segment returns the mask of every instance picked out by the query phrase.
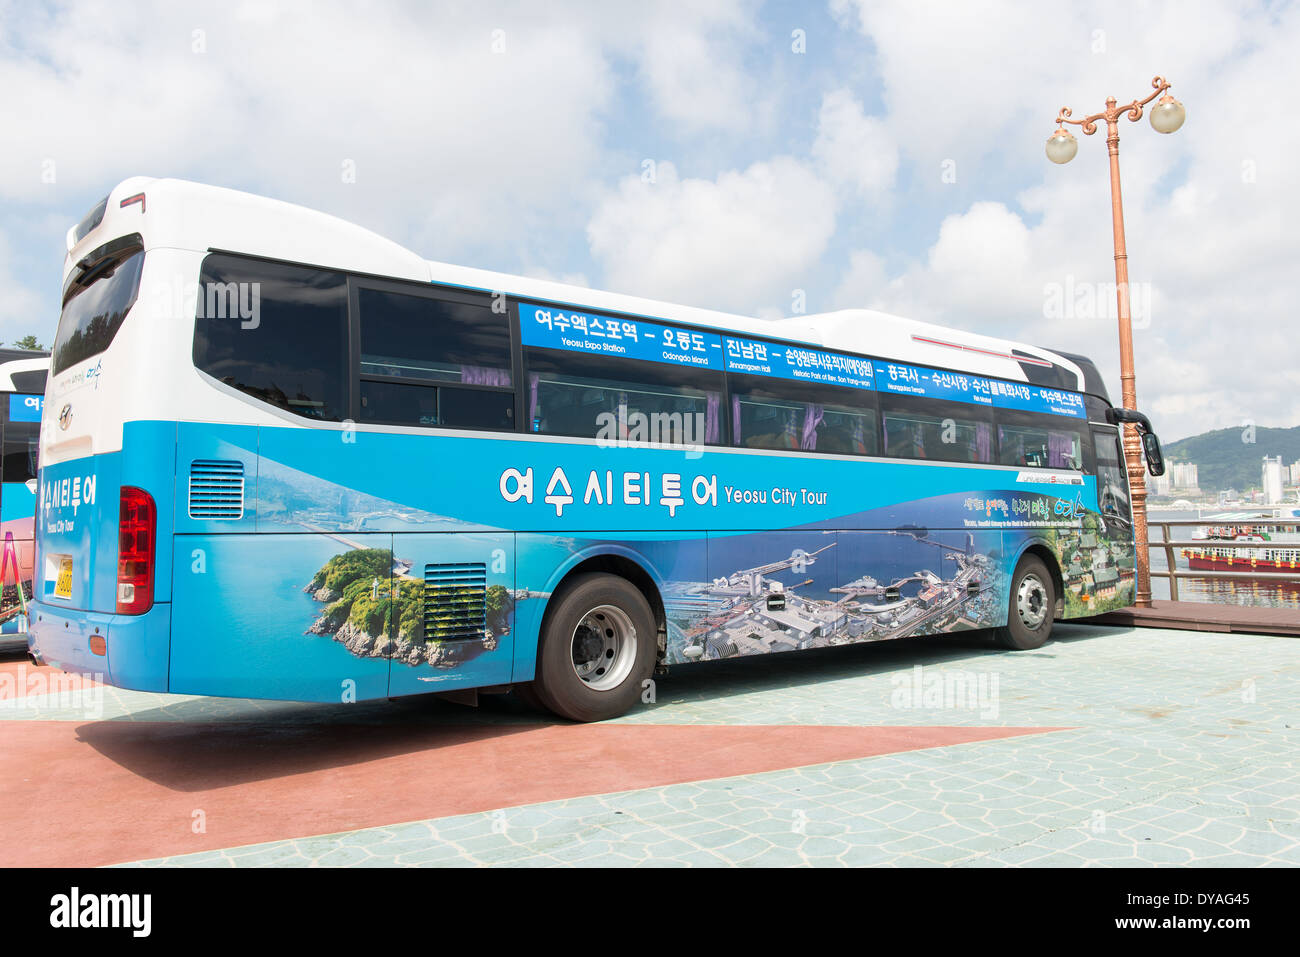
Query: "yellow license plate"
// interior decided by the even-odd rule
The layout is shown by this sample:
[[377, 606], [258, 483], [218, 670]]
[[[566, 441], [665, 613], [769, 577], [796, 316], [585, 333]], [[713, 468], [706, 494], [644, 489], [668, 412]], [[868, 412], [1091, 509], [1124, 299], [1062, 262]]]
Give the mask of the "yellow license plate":
[[61, 557], [55, 588], [55, 596], [70, 599], [72, 590], [73, 561], [71, 557]]

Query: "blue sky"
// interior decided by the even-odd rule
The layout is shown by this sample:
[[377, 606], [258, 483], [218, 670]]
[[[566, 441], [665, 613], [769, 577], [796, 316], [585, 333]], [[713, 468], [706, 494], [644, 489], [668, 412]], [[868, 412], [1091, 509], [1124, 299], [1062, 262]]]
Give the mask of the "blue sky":
[[64, 232], [118, 180], [136, 174], [185, 177], [299, 202], [364, 224], [428, 257], [762, 316], [790, 315], [802, 295], [809, 313], [859, 305], [1094, 355], [1118, 395], [1109, 194], [1104, 133], [1081, 139], [1078, 159], [1055, 168], [1042, 154], [1058, 108], [1100, 111], [1107, 95], [1144, 98], [1156, 73], [1166, 74], [1189, 112], [1186, 127], [1170, 137], [1123, 119], [1121, 141], [1131, 271], [1137, 302], [1138, 397], [1168, 440], [1218, 426], [1300, 424], [1300, 345], [1291, 316], [1299, 188], [1290, 172], [1299, 135], [1276, 108], [1297, 86], [1300, 17], [1292, 3], [857, 2], [814, 4], [721, 0], [712, 3], [390, 4], [272, 3], [0, 4], [0, 122], [7, 135], [0, 156], [0, 339], [54, 335]]

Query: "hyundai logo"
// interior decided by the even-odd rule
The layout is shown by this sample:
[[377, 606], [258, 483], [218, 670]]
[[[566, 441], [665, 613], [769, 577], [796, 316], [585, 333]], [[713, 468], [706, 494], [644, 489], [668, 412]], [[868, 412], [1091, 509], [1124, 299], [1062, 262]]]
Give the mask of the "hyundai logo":
[[61, 410], [58, 419], [61, 430], [66, 431], [69, 427], [72, 417], [72, 408], [70, 404], [65, 404]]

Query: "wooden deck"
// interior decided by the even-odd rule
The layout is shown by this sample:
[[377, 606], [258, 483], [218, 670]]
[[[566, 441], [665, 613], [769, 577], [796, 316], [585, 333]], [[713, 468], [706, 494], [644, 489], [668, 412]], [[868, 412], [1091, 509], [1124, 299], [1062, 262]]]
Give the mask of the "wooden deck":
[[1171, 601], [1153, 601], [1151, 608], [1125, 608], [1090, 619], [1098, 623], [1134, 627], [1170, 628], [1201, 631], [1296, 636], [1300, 636], [1300, 609], [1234, 605], [1203, 602]]

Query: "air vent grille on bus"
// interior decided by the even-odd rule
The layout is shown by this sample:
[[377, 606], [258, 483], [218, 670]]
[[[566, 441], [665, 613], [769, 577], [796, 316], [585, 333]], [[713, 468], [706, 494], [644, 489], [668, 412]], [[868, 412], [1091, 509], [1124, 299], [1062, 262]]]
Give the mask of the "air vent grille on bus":
[[196, 460], [192, 462], [189, 480], [188, 514], [190, 518], [201, 520], [240, 520], [244, 513], [244, 466], [242, 462], [226, 460]]
[[424, 622], [426, 639], [434, 641], [485, 638], [486, 586], [486, 567], [484, 563], [426, 564], [424, 575]]

